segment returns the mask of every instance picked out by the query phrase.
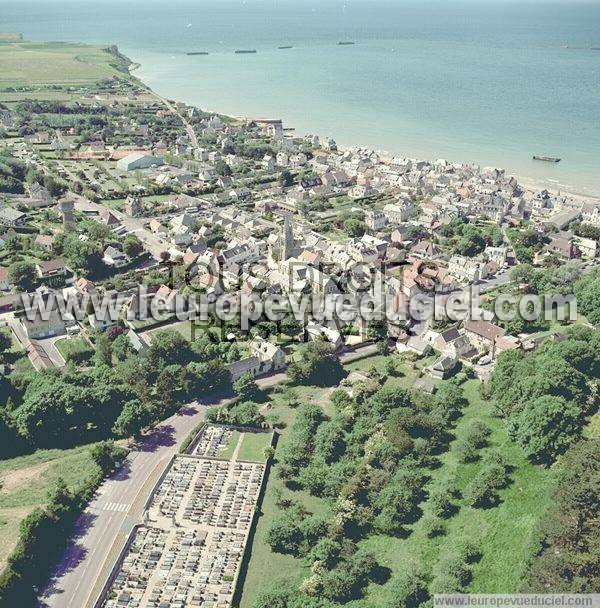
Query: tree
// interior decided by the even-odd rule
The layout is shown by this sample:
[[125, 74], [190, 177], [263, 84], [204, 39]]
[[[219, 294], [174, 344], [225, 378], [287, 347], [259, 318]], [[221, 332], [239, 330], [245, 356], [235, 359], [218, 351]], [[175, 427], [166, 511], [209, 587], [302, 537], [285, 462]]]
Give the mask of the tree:
[[297, 390], [294, 388], [286, 385], [281, 393], [281, 397], [284, 402], [287, 406], [291, 408], [295, 408], [299, 406], [300, 402]]
[[152, 408], [144, 404], [138, 399], [132, 399], [124, 404], [123, 408], [113, 427], [113, 432], [120, 437], [138, 437], [143, 429], [151, 423], [153, 416]]
[[43, 184], [53, 198], [59, 198], [66, 192], [67, 188], [65, 184], [56, 180], [56, 179], [49, 175], [44, 175], [43, 180]]
[[261, 395], [261, 392], [256, 382], [250, 373], [245, 373], [233, 383], [233, 389], [236, 395], [239, 397], [240, 401], [258, 401]]
[[23, 194], [25, 190], [22, 182], [12, 177], [8, 176], [0, 176], [0, 192], [16, 194]]
[[4, 458], [13, 456], [19, 452], [22, 447], [23, 442], [15, 427], [15, 423], [11, 415], [11, 413], [14, 408], [11, 398], [9, 397], [5, 407], [0, 409], [0, 457]]
[[34, 286], [37, 278], [37, 274], [35, 266], [33, 263], [26, 261], [19, 261], [21, 262], [16, 262], [11, 265], [8, 270], [8, 277], [10, 282], [21, 291], [30, 291]]
[[182, 399], [187, 398], [189, 387], [186, 368], [178, 364], [171, 364], [162, 368], [157, 377], [155, 385], [157, 397], [161, 404], [166, 408], [173, 406], [173, 404]]
[[74, 268], [87, 272], [89, 274], [93, 274], [99, 271], [103, 266], [103, 264], [99, 248], [93, 241], [82, 241], [78, 239], [76, 235], [69, 234], [64, 240], [62, 248], [64, 254]]
[[[393, 387], [385, 386], [377, 391], [369, 400], [369, 407], [376, 413], [381, 416], [386, 416], [394, 410], [401, 408], [410, 408], [414, 405], [411, 395], [407, 390], [400, 387]], [[404, 412], [398, 412], [397, 415], [401, 416]]]
[[353, 237], [360, 237], [364, 235], [367, 229], [367, 226], [364, 221], [354, 218], [349, 218], [343, 222], [343, 228], [348, 236]]
[[253, 608], [291, 608], [288, 600], [292, 597], [297, 594], [296, 590], [290, 590], [285, 587], [280, 582], [275, 584], [267, 590], [261, 590], [253, 605]]
[[123, 361], [136, 353], [129, 339], [125, 334], [121, 334], [116, 337], [112, 343], [112, 353], [117, 361]]
[[274, 520], [266, 535], [266, 541], [273, 551], [281, 553], [297, 554], [304, 537], [298, 521], [286, 512]]
[[401, 572], [396, 579], [392, 580], [390, 584], [392, 591], [390, 595], [392, 599], [386, 604], [386, 608], [415, 608], [428, 599], [427, 588], [427, 581], [421, 572], [418, 569], [412, 568]]
[[462, 592], [472, 579], [472, 570], [468, 562], [468, 557], [461, 547], [455, 547], [451, 551], [440, 558], [435, 569], [435, 577], [431, 584], [430, 591], [434, 593], [445, 593]]
[[321, 425], [317, 430], [315, 437], [315, 455], [322, 459], [326, 463], [330, 463], [338, 460], [344, 452], [345, 444], [345, 433], [343, 428], [337, 420], [332, 420]]
[[559, 454], [563, 453], [578, 436], [581, 430], [582, 422], [582, 410], [576, 403], [567, 401], [563, 397], [548, 395], [544, 395], [528, 403], [516, 420], [509, 422], [509, 431], [513, 437], [521, 446], [529, 457], [536, 462], [552, 462]]
[[3, 331], [0, 334], [0, 360], [2, 360], [6, 354], [6, 353], [12, 346], [12, 340], [9, 334]]
[[579, 309], [588, 319], [593, 325], [600, 325], [600, 274], [597, 271], [588, 277], [584, 277], [575, 284], [575, 293], [577, 297]]
[[164, 329], [157, 332], [153, 335], [147, 358], [150, 369], [157, 373], [166, 365], [175, 364], [185, 365], [191, 361], [193, 357], [189, 342], [176, 330], [168, 329]]
[[214, 168], [217, 174], [224, 177], [231, 176], [232, 172], [230, 167], [225, 161], [221, 160], [217, 160], [214, 165]]
[[432, 511], [438, 517], [446, 518], [450, 516], [455, 508], [450, 498], [449, 490], [445, 488], [436, 488], [430, 493], [430, 497], [429, 499]]
[[115, 445], [113, 441], [101, 441], [93, 446], [90, 450], [90, 454], [93, 460], [105, 474], [113, 470], [116, 465], [124, 460], [126, 453], [124, 449]]
[[282, 171], [279, 177], [279, 182], [282, 187], [285, 188], [292, 186], [294, 182], [293, 177], [289, 170], [286, 170]]
[[485, 447], [487, 444], [487, 439], [491, 432], [491, 429], [485, 423], [477, 419], [472, 421], [467, 428], [465, 436], [465, 441], [472, 444], [475, 448], [479, 449]]
[[123, 244], [123, 251], [130, 259], [134, 259], [142, 253], [143, 249], [143, 245], [140, 239], [136, 235], [130, 234], [125, 237]]
[[464, 395], [463, 388], [451, 380], [446, 382], [441, 383], [435, 395], [432, 408], [432, 412], [436, 415], [447, 425], [454, 421], [460, 414], [463, 409], [468, 405], [468, 401]]
[[596, 592], [600, 587], [600, 571], [598, 567], [598, 549], [600, 542], [599, 514], [600, 510], [600, 438], [580, 440], [569, 448], [562, 458], [558, 484], [550, 506], [540, 525], [540, 549], [533, 561], [526, 592], [544, 592], [551, 588], [554, 592], [588, 593]]
[[226, 388], [231, 387], [229, 370], [222, 360], [217, 359], [213, 359], [206, 362], [191, 362], [187, 367], [189, 393], [191, 398], [198, 398], [198, 397], [224, 391]]
[[54, 518], [58, 519], [73, 508], [74, 504], [74, 496], [67, 486], [63, 478], [59, 477], [52, 488], [48, 492], [48, 513]]
[[52, 447], [68, 445], [73, 439], [79, 437], [82, 430], [86, 427], [89, 420], [88, 413], [91, 406], [92, 395], [89, 389], [80, 386], [76, 386], [51, 373], [37, 375], [27, 388], [22, 403], [14, 412], [14, 421], [20, 433], [33, 445], [37, 447], [47, 446]]
[[486, 245], [486, 241], [478, 228], [472, 225], [466, 224], [462, 230], [462, 235], [459, 239], [454, 248], [455, 253], [469, 257], [473, 257], [484, 251]]
[[479, 457], [478, 451], [476, 447], [473, 443], [464, 440], [457, 442], [456, 451], [459, 462], [464, 463], [469, 463], [477, 461]]
[[243, 402], [230, 407], [225, 406], [209, 412], [209, 418], [221, 422], [238, 426], [260, 428], [264, 426], [265, 419], [258, 409], [258, 404], [251, 402]]
[[397, 372], [397, 369], [396, 364], [393, 357], [388, 357], [385, 361], [384, 366], [384, 370], [387, 376], [395, 376]]
[[446, 533], [446, 527], [443, 521], [441, 521], [438, 517], [432, 516], [427, 516], [421, 520], [422, 528], [428, 538], [433, 538], [437, 537], [442, 536]]
[[465, 491], [465, 498], [468, 504], [474, 507], [491, 507], [496, 505], [499, 501], [498, 490], [503, 488], [507, 482], [506, 468], [500, 464], [489, 464], [478, 473], [478, 474], [467, 487]]
[[520, 264], [511, 269], [510, 274], [510, 279], [517, 283], [522, 283], [531, 284], [536, 282], [537, 276], [537, 270], [530, 264], [526, 263], [524, 264]]
[[95, 343], [95, 353], [94, 357], [97, 365], [112, 365], [112, 344], [108, 337], [104, 332], [97, 335]]
[[332, 345], [322, 340], [317, 340], [303, 345], [298, 349], [296, 357], [288, 366], [287, 370], [287, 374], [292, 382], [300, 384], [313, 384], [319, 386], [327, 386], [338, 383], [344, 374], [343, 369]]

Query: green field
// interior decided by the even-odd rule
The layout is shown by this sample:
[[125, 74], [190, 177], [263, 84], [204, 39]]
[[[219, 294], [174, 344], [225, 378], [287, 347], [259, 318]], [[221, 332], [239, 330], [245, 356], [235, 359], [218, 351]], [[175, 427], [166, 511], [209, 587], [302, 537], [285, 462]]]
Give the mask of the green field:
[[58, 478], [62, 477], [70, 488], [77, 487], [87, 480], [96, 467], [89, 453], [89, 446], [81, 446], [68, 450], [39, 450], [32, 454], [0, 461], [0, 535], [2, 539], [0, 546], [0, 572], [4, 567], [7, 559], [16, 544], [21, 520], [35, 508], [46, 504], [48, 490], [52, 488]]
[[[532, 465], [509, 439], [503, 421], [491, 415], [489, 405], [479, 397], [479, 381], [469, 380], [464, 386], [469, 403], [455, 429], [455, 439], [440, 459], [441, 466], [431, 472], [431, 486], [450, 480], [459, 491], [463, 490], [480, 469], [481, 463], [460, 464], [455, 452], [456, 441], [464, 435], [471, 421], [482, 420], [492, 429], [488, 447], [482, 450], [482, 454], [491, 449], [499, 449], [511, 465], [509, 486], [501, 491], [501, 503], [494, 509], [471, 509], [461, 498], [455, 501], [458, 512], [447, 521], [447, 534], [433, 539], [428, 538], [423, 529], [423, 517], [410, 527], [410, 533], [405, 539], [373, 534], [360, 543], [373, 552], [381, 565], [391, 570], [390, 582], [382, 585], [370, 584], [363, 599], [346, 605], [374, 608], [391, 605], [394, 577], [413, 564], [420, 564], [429, 575], [440, 556], [455, 547], [458, 542], [467, 539], [474, 539], [481, 548], [483, 557], [474, 567], [470, 590], [474, 592], [518, 592], [536, 543], [537, 523], [549, 504], [554, 482], [554, 471]], [[306, 492], [285, 490], [282, 482], [271, 471], [259, 517], [240, 603], [241, 608], [251, 608], [259, 592], [281, 579], [299, 585], [310, 573], [304, 561], [288, 555], [273, 553], [264, 540], [272, 521], [281, 513], [275, 503], [277, 492], [281, 490], [318, 515], [328, 515], [331, 507], [327, 500], [311, 496]], [[286, 406], [279, 395], [274, 395], [273, 411], [286, 426], [281, 430], [275, 457], [287, 440], [289, 428], [295, 416], [295, 411]], [[326, 414], [329, 410], [328, 390], [302, 387], [300, 391], [305, 400], [310, 399], [323, 405]], [[388, 383], [409, 386], [418, 372], [405, 365], [399, 365], [399, 375], [389, 378]], [[349, 365], [355, 369], [382, 368], [384, 358], [377, 356]], [[428, 515], [428, 505], [423, 503], [424, 516]]]
[[257, 462], [264, 462], [265, 459], [264, 454], [265, 449], [270, 445], [271, 438], [271, 434], [266, 432], [258, 432], [254, 433], [250, 432], [245, 432], [243, 438], [241, 446], [238, 455], [238, 460], [243, 460]]
[[[291, 556], [272, 552], [265, 541], [265, 536], [273, 520], [280, 512], [275, 503], [277, 492], [282, 490], [287, 494], [291, 494], [306, 506], [312, 513], [325, 515], [330, 512], [330, 507], [324, 499], [311, 496], [308, 492], [300, 491], [291, 493], [285, 488], [282, 481], [272, 473], [268, 479], [264, 497], [258, 516], [258, 521], [253, 543], [250, 548], [250, 559], [246, 574], [240, 605], [244, 608], [250, 608], [258, 593], [266, 586], [277, 580], [290, 580], [300, 582], [307, 576], [308, 568], [303, 562]], [[281, 431], [276, 452], [286, 443], [288, 436], [287, 431], [295, 418], [296, 410], [287, 406], [281, 396], [275, 393], [272, 402], [272, 412], [276, 414], [281, 424], [286, 426]], [[297, 387], [297, 392], [300, 402], [305, 403], [310, 401], [321, 404], [326, 412], [332, 412], [332, 407], [329, 401], [329, 390], [310, 387]]]
[[40, 43], [23, 43], [0, 44], [0, 89], [26, 87], [81, 86], [89, 86], [118, 75], [122, 77], [128, 75], [124, 71], [124, 63], [115, 56], [98, 47], [80, 44], [56, 42]]

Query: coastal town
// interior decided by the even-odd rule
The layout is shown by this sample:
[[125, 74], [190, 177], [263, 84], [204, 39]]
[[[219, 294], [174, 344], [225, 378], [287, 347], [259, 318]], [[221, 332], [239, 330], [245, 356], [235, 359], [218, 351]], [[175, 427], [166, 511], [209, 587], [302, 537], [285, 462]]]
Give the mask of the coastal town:
[[[26, 102], [0, 112], [0, 120], [6, 136], [5, 157], [27, 177], [3, 197], [0, 219], [4, 249], [0, 307], [36, 368], [64, 367], [68, 341], [93, 346], [94, 332], [123, 327], [132, 347], [142, 352], [151, 342], [152, 324], [130, 319], [134, 286], [143, 282], [178, 326], [175, 316], [179, 289], [195, 289], [208, 294], [275, 293], [313, 291], [323, 294], [342, 291], [340, 277], [356, 266], [380, 270], [385, 290], [394, 296], [397, 310], [407, 310], [409, 300], [418, 293], [452, 293], [475, 283], [494, 290], [511, 283], [510, 269], [523, 262], [541, 266], [575, 260], [584, 268], [592, 266], [597, 258], [600, 205], [563, 195], [528, 191], [500, 169], [386, 156], [363, 148], [338, 149], [334, 140], [292, 135], [279, 120], [238, 120], [207, 113], [180, 103], [143, 100], [143, 91], [113, 84], [103, 92], [81, 91], [81, 97], [70, 106], [39, 102], [40, 120]], [[453, 362], [485, 359], [491, 365], [497, 352], [530, 346], [527, 332], [511, 335], [482, 310], [482, 320], [451, 328], [452, 341], [433, 328], [411, 338], [408, 326], [386, 328], [397, 350], [424, 354], [433, 348], [442, 357], [430, 371], [434, 377], [452, 371], [446, 357], [451, 351]], [[91, 315], [80, 321], [60, 319], [57, 312], [47, 320], [27, 320], [19, 292], [24, 285], [45, 297], [54, 289], [65, 295], [101, 294], [122, 302], [121, 320]], [[354, 327], [328, 327], [312, 321], [305, 329], [309, 338], [324, 338], [340, 350], [370, 340], [368, 328], [357, 320]], [[255, 375], [283, 367], [280, 351], [261, 352], [259, 345], [248, 343], [252, 358], [230, 364], [235, 379], [240, 365]], [[187, 284], [172, 282], [172, 267], [184, 268]], [[54, 127], [58, 119], [76, 126]], [[517, 245], [526, 237], [534, 246]], [[460, 336], [460, 349], [451, 347]]]
[[[351, 429], [369, 402], [380, 415], [365, 441], [383, 463], [374, 439], [388, 431], [382, 392], [409, 388], [423, 428], [433, 429], [432, 404], [450, 401], [448, 386], [491, 387], [501, 401], [497, 377], [508, 369], [503, 361], [532, 360], [570, 340], [592, 340], [599, 320], [600, 202], [571, 194], [527, 189], [501, 168], [408, 158], [359, 147], [343, 147], [327, 136], [301, 135], [278, 118], [232, 118], [158, 96], [130, 74], [126, 70], [92, 85], [64, 87], [55, 98], [33, 88], [4, 90], [0, 98], [0, 307], [3, 387], [8, 398], [1, 436], [25, 450], [116, 439], [107, 449], [124, 451], [91, 490], [82, 514], [100, 518], [105, 528], [81, 532], [102, 543], [74, 562], [68, 546], [64, 565], [51, 568], [51, 582], [36, 580], [45, 606], [274, 606], [248, 590], [255, 562], [266, 572], [251, 544], [268, 537], [272, 552], [305, 556], [325, 531], [320, 522], [292, 552], [273, 532], [252, 533], [264, 499], [308, 523], [312, 515], [281, 494], [294, 485], [336, 502], [332, 478], [313, 491], [299, 464], [318, 465], [281, 451], [275, 438], [283, 432], [272, 416], [324, 401], [332, 408], [318, 423], [314, 411], [304, 424], [331, 424], [346, 416], [335, 432], [349, 437], [332, 441], [319, 473], [336, 461], [335, 451], [363, 436]], [[385, 295], [386, 313], [381, 319], [296, 317], [288, 307], [276, 322], [243, 309], [244, 301], [307, 295], [338, 301], [376, 292]], [[299, 588], [304, 595], [344, 603], [383, 583], [349, 567], [344, 549], [331, 562], [319, 556]], [[422, 464], [443, 451], [447, 438], [410, 428], [403, 449]], [[356, 518], [357, 539], [372, 525], [380, 534], [398, 535], [383, 523], [384, 505], [362, 516], [335, 503], [336, 518]], [[411, 303], [462, 299], [458, 317], [414, 318]], [[531, 317], [515, 301], [553, 293], [568, 299], [545, 318]], [[549, 462], [569, 446], [536, 448], [518, 429], [523, 420], [514, 418], [511, 431], [534, 462]], [[191, 403], [194, 415], [175, 426], [177, 441], [162, 444], [159, 461], [148, 445]], [[31, 314], [26, 303], [48, 304], [58, 300], [79, 304], [79, 314], [54, 307], [47, 315]], [[126, 452], [133, 454], [127, 498], [116, 481]], [[238, 317], [220, 320], [214, 309], [219, 297], [237, 305]], [[336, 591], [326, 575], [349, 571], [351, 591]], [[506, 321], [494, 306], [497, 297], [511, 298], [518, 311]], [[49, 396], [57, 394], [69, 413], [47, 411]], [[596, 381], [577, 366], [582, 394]], [[486, 445], [497, 418], [474, 444], [477, 450]], [[577, 434], [595, 411], [592, 405], [580, 414]], [[98, 395], [103, 381], [111, 395], [79, 397], [79, 389]], [[316, 389], [319, 373], [332, 376], [328, 388]], [[149, 296], [155, 316], [141, 303], [140, 288]], [[115, 370], [123, 374], [116, 389], [107, 378]], [[422, 478], [409, 501], [421, 502]], [[209, 313], [198, 321], [201, 298]], [[251, 322], [242, 328], [238, 318], [247, 313]], [[474, 287], [479, 297], [474, 307], [470, 298]], [[19, 563], [5, 555], [3, 566]], [[183, 437], [189, 444], [176, 454]], [[476, 509], [483, 497], [465, 508]], [[432, 529], [427, 538], [444, 535]]]

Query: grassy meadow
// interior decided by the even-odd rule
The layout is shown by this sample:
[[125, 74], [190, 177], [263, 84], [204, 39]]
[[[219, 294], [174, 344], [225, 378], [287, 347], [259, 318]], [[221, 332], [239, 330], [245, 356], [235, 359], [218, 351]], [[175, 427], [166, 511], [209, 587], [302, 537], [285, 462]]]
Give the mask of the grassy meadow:
[[63, 450], [56, 449], [39, 450], [34, 453], [0, 461], [0, 536], [3, 540], [0, 544], [0, 572], [4, 568], [7, 559], [17, 542], [20, 522], [36, 507], [43, 507], [47, 502], [47, 493], [61, 476], [71, 489], [84, 483], [94, 471], [96, 466], [89, 453], [89, 444], [71, 449]]
[[[441, 455], [439, 467], [431, 472], [430, 487], [450, 481], [459, 492], [463, 491], [482, 466], [481, 460], [467, 464], [460, 463], [455, 450], [456, 445], [473, 420], [482, 420], [492, 429], [488, 447], [481, 449], [482, 457], [488, 450], [499, 449], [511, 466], [509, 486], [500, 491], [501, 501], [497, 507], [488, 509], [471, 508], [462, 498], [455, 499], [456, 513], [446, 521], [446, 535], [429, 539], [423, 528], [424, 517], [428, 515], [428, 503], [422, 503], [423, 515], [417, 522], [408, 527], [410, 532], [404, 539], [374, 534], [360, 543], [375, 554], [380, 564], [390, 570], [390, 580], [384, 585], [370, 584], [363, 599], [349, 603], [345, 606], [377, 608], [391, 604], [394, 577], [413, 564], [420, 564], [429, 575], [439, 558], [462, 540], [474, 540], [481, 547], [483, 556], [479, 563], [475, 564], [469, 589], [473, 592], [518, 592], [530, 558], [535, 548], [537, 523], [549, 504], [554, 482], [553, 471], [532, 465], [509, 439], [503, 421], [491, 415], [489, 404], [479, 397], [479, 381], [469, 380], [463, 386], [469, 402], [457, 424], [450, 449]], [[291, 556], [272, 552], [265, 539], [272, 522], [281, 512], [275, 503], [278, 491], [285, 487], [271, 470], [258, 520], [240, 602], [241, 608], [251, 608], [260, 591], [281, 579], [299, 585], [311, 572], [304, 561]], [[290, 408], [277, 392], [272, 397], [272, 411], [281, 421], [275, 458], [288, 439], [288, 434], [297, 410]], [[332, 510], [327, 499], [312, 496], [304, 490], [294, 491], [286, 489], [285, 494], [291, 496], [313, 513], [327, 516]], [[332, 390], [301, 386], [298, 390], [301, 403], [309, 401], [320, 404], [326, 413], [331, 413], [332, 407], [328, 397]], [[398, 374], [389, 378], [387, 382], [407, 388], [411, 386], [425, 362], [420, 360], [416, 366], [402, 364], [398, 366]], [[349, 365], [347, 369], [355, 371], [383, 368], [385, 357], [375, 356]]]
[[0, 44], [0, 89], [27, 87], [38, 87], [42, 88], [66, 86], [81, 86], [92, 85], [104, 79], [109, 79], [117, 75], [124, 76], [123, 67], [118, 58], [99, 47], [75, 43], [51, 42], [40, 43], [22, 42]]

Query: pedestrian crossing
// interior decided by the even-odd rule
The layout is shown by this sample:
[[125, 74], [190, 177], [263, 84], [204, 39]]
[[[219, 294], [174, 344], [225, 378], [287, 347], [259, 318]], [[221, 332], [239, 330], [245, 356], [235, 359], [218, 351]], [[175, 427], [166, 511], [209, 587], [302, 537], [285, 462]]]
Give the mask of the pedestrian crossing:
[[130, 506], [131, 505], [123, 503], [107, 502], [109, 503], [104, 503], [101, 507], [102, 510], [106, 511], [125, 512], [129, 510]]

